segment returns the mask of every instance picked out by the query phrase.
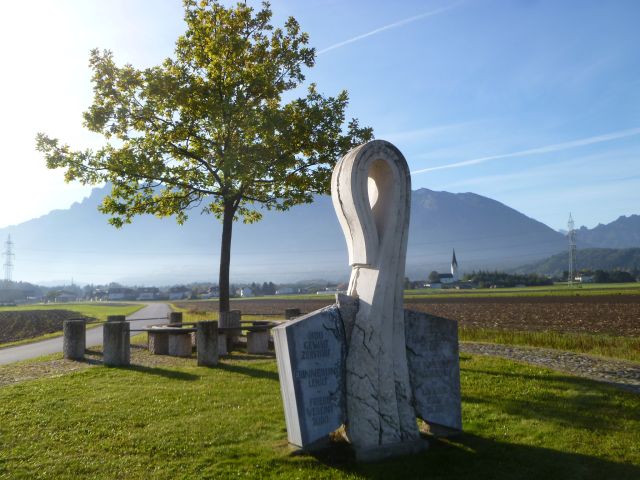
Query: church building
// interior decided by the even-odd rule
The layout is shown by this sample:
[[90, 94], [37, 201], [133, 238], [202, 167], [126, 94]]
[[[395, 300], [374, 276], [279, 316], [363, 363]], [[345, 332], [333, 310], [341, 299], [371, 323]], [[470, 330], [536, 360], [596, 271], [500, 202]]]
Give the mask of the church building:
[[451, 269], [451, 274], [440, 274], [439, 277], [440, 283], [444, 285], [456, 283], [459, 281], [458, 270], [458, 265], [455, 253], [455, 249], [453, 249], [453, 252], [450, 269]]

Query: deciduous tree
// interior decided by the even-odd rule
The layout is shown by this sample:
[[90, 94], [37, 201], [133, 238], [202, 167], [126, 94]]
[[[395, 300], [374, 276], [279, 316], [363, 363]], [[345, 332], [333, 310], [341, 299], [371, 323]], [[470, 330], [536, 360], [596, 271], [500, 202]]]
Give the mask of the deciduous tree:
[[108, 140], [101, 149], [79, 151], [43, 134], [37, 135], [37, 149], [44, 154], [49, 168], [64, 168], [66, 181], [76, 180], [86, 184], [109, 182], [113, 188], [100, 207], [101, 212], [111, 215], [110, 221], [116, 228], [130, 222], [135, 215], [175, 216], [179, 223], [184, 222], [190, 209], [197, 208], [220, 219], [223, 224], [219, 276], [221, 312], [229, 310], [229, 274], [233, 221], [241, 218], [247, 223], [261, 219], [260, 208], [286, 210], [297, 204], [311, 202], [315, 193], [328, 193], [330, 175], [335, 161], [353, 147], [372, 138], [372, 129], [361, 127], [355, 118], [345, 124], [348, 96], [346, 90], [328, 98], [320, 94], [314, 84], [309, 85], [305, 96], [285, 102], [282, 95], [302, 85], [305, 79], [303, 69], [314, 66], [315, 50], [308, 46], [308, 38], [294, 18], [289, 18], [281, 29], [270, 24], [272, 14], [268, 2], [257, 11], [242, 3], [228, 9], [213, 0], [184, 0], [186, 31], [176, 42], [175, 55], [158, 66], [144, 69], [117, 65], [111, 52], [94, 50], [90, 56], [94, 93], [93, 103], [84, 115], [84, 125], [91, 131], [101, 133]]

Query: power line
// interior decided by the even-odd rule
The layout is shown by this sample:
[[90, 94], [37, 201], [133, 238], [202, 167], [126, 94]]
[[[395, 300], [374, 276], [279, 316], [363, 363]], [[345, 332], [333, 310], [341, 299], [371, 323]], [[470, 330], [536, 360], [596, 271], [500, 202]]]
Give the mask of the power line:
[[571, 214], [569, 215], [568, 228], [569, 252], [568, 286], [572, 286], [574, 282], [576, 271], [576, 236], [573, 219]]

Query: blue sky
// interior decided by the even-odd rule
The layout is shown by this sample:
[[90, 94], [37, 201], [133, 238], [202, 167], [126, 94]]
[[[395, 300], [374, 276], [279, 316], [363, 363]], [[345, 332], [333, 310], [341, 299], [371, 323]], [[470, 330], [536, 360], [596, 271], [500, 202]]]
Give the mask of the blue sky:
[[[275, 24], [281, 24], [289, 14], [297, 18], [318, 51], [317, 65], [306, 74], [327, 95], [345, 88], [350, 92], [350, 115], [373, 127], [377, 137], [393, 141], [405, 155], [412, 171], [413, 188], [479, 193], [502, 202], [554, 228], [565, 228], [570, 210], [577, 224], [591, 227], [640, 210], [640, 1], [518, 1], [496, 0], [440, 1], [387, 1], [281, 0], [272, 2]], [[0, 138], [4, 146], [0, 184], [0, 226], [21, 222], [55, 208], [65, 208], [88, 193], [88, 188], [64, 184], [61, 172], [48, 172], [34, 147], [35, 132], [44, 131], [78, 147], [99, 145], [101, 140], [81, 128], [81, 114], [91, 102], [90, 74], [87, 64], [89, 49], [96, 47], [112, 49], [118, 62], [152, 66], [172, 53], [173, 43], [183, 28], [180, 0], [36, 0], [0, 3], [0, 51], [10, 71], [0, 79]]]

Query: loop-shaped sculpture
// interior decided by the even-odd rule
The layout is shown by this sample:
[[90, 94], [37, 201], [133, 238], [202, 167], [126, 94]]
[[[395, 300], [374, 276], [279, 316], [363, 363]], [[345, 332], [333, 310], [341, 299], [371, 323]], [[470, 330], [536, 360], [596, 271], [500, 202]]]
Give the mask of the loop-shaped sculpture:
[[352, 268], [348, 294], [359, 298], [359, 306], [349, 341], [346, 363], [346, 402], [348, 423], [347, 428], [348, 436], [357, 449], [374, 449], [419, 438], [412, 398], [406, 355], [403, 302], [403, 288], [410, 210], [410, 173], [405, 159], [399, 150], [390, 143], [382, 140], [375, 140], [352, 150], [337, 163], [332, 178], [332, 196], [334, 207], [346, 238], [350, 264]]

